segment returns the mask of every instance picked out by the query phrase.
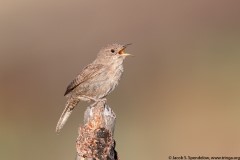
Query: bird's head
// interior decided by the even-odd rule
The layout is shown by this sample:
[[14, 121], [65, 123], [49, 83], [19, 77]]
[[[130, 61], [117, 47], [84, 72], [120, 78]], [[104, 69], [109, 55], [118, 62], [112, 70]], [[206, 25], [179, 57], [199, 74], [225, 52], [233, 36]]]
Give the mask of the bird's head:
[[125, 52], [126, 47], [132, 44], [121, 45], [119, 44], [112, 44], [100, 50], [100, 53], [99, 51], [97, 59], [100, 61], [102, 61], [106, 63], [118, 63], [116, 62], [122, 63], [125, 58], [130, 55], [132, 54], [130, 54]]

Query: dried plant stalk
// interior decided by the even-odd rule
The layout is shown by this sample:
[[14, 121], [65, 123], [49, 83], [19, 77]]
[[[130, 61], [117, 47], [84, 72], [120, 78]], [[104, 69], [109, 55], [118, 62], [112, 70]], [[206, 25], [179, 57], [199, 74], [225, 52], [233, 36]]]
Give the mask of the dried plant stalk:
[[115, 150], [115, 142], [113, 138], [114, 129], [116, 116], [115, 114], [110, 107], [106, 105], [105, 101], [99, 101], [88, 107], [86, 111], [85, 110], [84, 121], [84, 126], [79, 127], [79, 135], [76, 142], [77, 156], [77, 160], [119, 160], [117, 153]]

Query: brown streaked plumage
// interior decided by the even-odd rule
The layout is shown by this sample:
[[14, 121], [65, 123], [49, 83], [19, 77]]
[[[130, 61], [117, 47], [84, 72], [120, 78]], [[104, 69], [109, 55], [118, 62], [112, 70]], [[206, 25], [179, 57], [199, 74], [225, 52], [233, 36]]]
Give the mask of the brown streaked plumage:
[[55, 131], [59, 133], [62, 128], [71, 114], [74, 108], [79, 102], [80, 100], [85, 101], [96, 101], [103, 100], [110, 92], [114, 90], [119, 81], [123, 71], [123, 61], [127, 55], [131, 55], [124, 52], [124, 51], [128, 44], [126, 45], [112, 44], [100, 50], [98, 54], [96, 59], [90, 64], [85, 67], [82, 71], [68, 86], [66, 91], [64, 95], [68, 98], [65, 108], [59, 120]]

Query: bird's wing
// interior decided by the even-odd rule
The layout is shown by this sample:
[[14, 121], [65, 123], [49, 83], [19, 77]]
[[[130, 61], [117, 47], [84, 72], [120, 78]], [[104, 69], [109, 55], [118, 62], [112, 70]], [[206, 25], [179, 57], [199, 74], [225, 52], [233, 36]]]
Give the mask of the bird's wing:
[[69, 84], [65, 93], [64, 96], [71, 92], [73, 90], [79, 85], [84, 82], [93, 77], [98, 73], [100, 72], [103, 67], [103, 65], [101, 64], [91, 64], [87, 66], [82, 70], [81, 74], [80, 74]]

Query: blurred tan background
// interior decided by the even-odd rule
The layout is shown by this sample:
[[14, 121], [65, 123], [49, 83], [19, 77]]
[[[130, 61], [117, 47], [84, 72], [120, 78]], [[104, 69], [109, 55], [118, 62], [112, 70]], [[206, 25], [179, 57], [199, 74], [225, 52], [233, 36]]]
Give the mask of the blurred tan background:
[[75, 142], [77, 135], [77, 129], [83, 120], [83, 113], [86, 108], [87, 104], [82, 102], [75, 111], [58, 137], [55, 132], [56, 123], [63, 109], [66, 100], [63, 94], [69, 82], [80, 72], [82, 68], [93, 60], [100, 49], [110, 43], [134, 43], [127, 51], [136, 56], [128, 59], [124, 62], [125, 71], [119, 86], [108, 98], [108, 102], [117, 115], [115, 138], [117, 142], [117, 150], [122, 160], [144, 160], [149, 159], [164, 160], [173, 155], [208, 156], [240, 156], [240, 49], [240, 1], [203, 0], [195, 1], [175, 1], [143, 0], [139, 1], [115, 0], [76, 0], [62, 1], [44, 0], [40, 1], [32, 0], [12, 1], [0, 1], [0, 159], [39, 160], [73, 160], [75, 156]]

